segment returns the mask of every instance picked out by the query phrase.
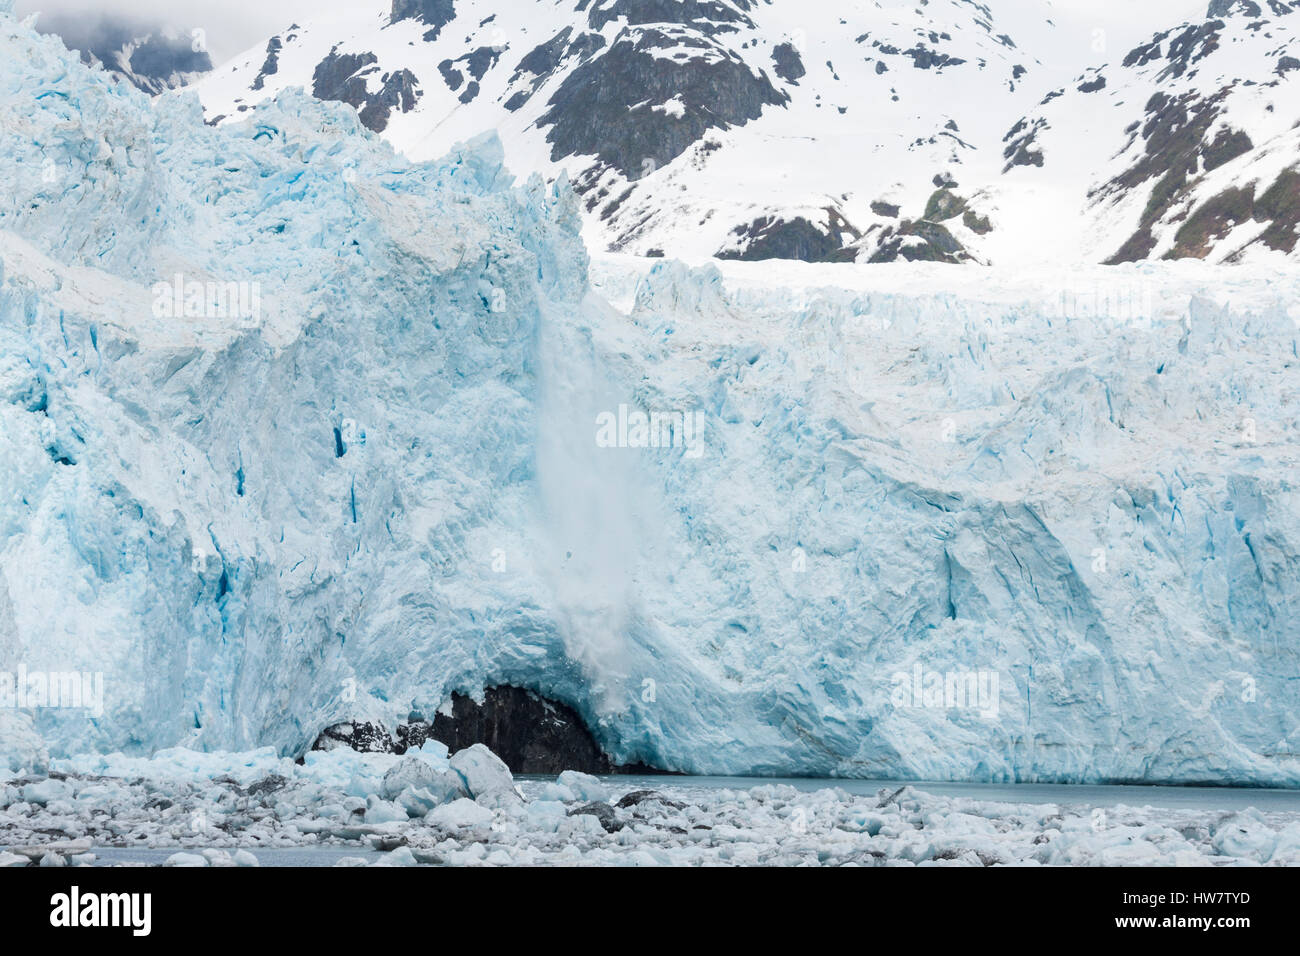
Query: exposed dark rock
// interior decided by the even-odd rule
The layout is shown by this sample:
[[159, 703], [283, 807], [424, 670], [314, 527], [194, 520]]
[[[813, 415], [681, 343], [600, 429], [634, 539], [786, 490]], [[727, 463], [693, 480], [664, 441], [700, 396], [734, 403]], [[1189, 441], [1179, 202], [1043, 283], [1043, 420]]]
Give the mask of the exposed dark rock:
[[966, 60], [931, 50], [923, 44], [918, 44], [917, 46], [903, 52], [903, 55], [912, 57], [914, 68], [926, 70], [934, 69], [941, 70], [946, 67], [964, 64]]
[[1163, 42], [1169, 33], [1165, 33], [1148, 43], [1139, 46], [1130, 51], [1122, 62], [1123, 66], [1127, 68], [1144, 66], [1151, 62], [1163, 58]]
[[1157, 79], [1161, 81], [1171, 78], [1181, 77], [1191, 65], [1210, 55], [1218, 48], [1221, 32], [1225, 25], [1222, 20], [1212, 20], [1201, 24], [1189, 26], [1170, 41], [1169, 50], [1167, 55], [1168, 65], [1158, 74]]
[[881, 201], [875, 201], [870, 204], [871, 211], [876, 215], [891, 218], [896, 218], [900, 215], [901, 209], [899, 205], [893, 204]]
[[396, 729], [396, 738], [393, 742], [393, 752], [400, 755], [411, 749], [419, 749], [426, 741], [432, 737], [432, 725], [428, 722], [415, 716], [409, 723], [399, 725]]
[[1254, 185], [1241, 188], [1229, 188], [1205, 202], [1191, 214], [1175, 235], [1175, 247], [1164, 257], [1170, 259], [1193, 258], [1203, 259], [1212, 249], [1214, 243], [1223, 238], [1236, 226], [1252, 218], [1254, 206]]
[[572, 56], [587, 59], [606, 45], [605, 38], [597, 33], [582, 33], [570, 42], [572, 27], [566, 27], [552, 38], [536, 47], [523, 57], [517, 65], [510, 81], [512, 85], [526, 74], [532, 75], [531, 88], [533, 92], [558, 69], [562, 62]]
[[[1146, 104], [1146, 121], [1134, 136], [1140, 135], [1145, 141], [1144, 154], [1134, 165], [1101, 188], [1099, 195], [1104, 197], [1115, 192], [1136, 189], [1152, 179], [1156, 180], [1136, 231], [1106, 264], [1114, 264], [1145, 259], [1157, 243], [1152, 229], [1174, 206], [1185, 193], [1191, 177], [1199, 167], [1204, 138], [1219, 117], [1224, 91], [1209, 97], [1199, 97], [1192, 91], [1177, 97], [1158, 92]], [[1228, 140], [1223, 148], [1230, 152], [1236, 141]]]
[[1004, 137], [1004, 142], [1009, 142], [1004, 151], [1004, 158], [1008, 161], [1003, 170], [1003, 174], [1018, 166], [1033, 166], [1042, 167], [1044, 163], [1043, 153], [1037, 142], [1037, 135], [1041, 130], [1049, 128], [1047, 121], [1040, 117], [1031, 124], [1025, 119], [1020, 120]]
[[384, 726], [365, 722], [335, 724], [324, 729], [312, 745], [311, 750], [330, 750], [339, 747], [348, 747], [359, 752], [392, 752], [393, 746], [392, 741]]
[[266, 51], [267, 55], [258, 74], [250, 87], [254, 90], [260, 90], [264, 88], [265, 77], [278, 73], [278, 58], [283, 46], [280, 37], [274, 36], [268, 42]]
[[[787, 97], [778, 93], [766, 76], [756, 76], [737, 55], [702, 38], [645, 28], [636, 39], [621, 39], [602, 54], [572, 70], [549, 101], [549, 109], [538, 124], [551, 127], [547, 134], [554, 162], [573, 155], [596, 155], [601, 163], [634, 180], [673, 161], [712, 128], [725, 128], [758, 118], [764, 105], [782, 105]], [[681, 60], [667, 60], [655, 55], [656, 48], [697, 46], [702, 56]], [[681, 115], [651, 108], [675, 98], [684, 106]]]
[[990, 221], [986, 216], [980, 216], [972, 210], [968, 209], [963, 212], [962, 216], [963, 224], [969, 229], [979, 235], [985, 235], [994, 230]]
[[932, 194], [928, 201], [922, 219], [936, 223], [946, 221], [962, 214], [967, 208], [966, 200], [952, 192], [950, 188], [945, 186]]
[[1106, 88], [1107, 82], [1105, 77], [1099, 75], [1092, 80], [1084, 82], [1077, 87], [1079, 91], [1086, 94], [1096, 92]]
[[897, 227], [889, 226], [883, 234], [877, 248], [868, 261], [872, 263], [894, 262], [901, 258], [907, 261], [928, 261], [955, 264], [970, 260], [969, 254], [944, 226], [933, 222], [904, 220]]
[[393, 24], [408, 19], [421, 21], [431, 28], [422, 36], [427, 42], [436, 39], [443, 27], [455, 17], [454, 0], [393, 0], [390, 19]]
[[486, 689], [482, 705], [462, 693], [452, 694], [450, 715], [439, 713], [434, 716], [430, 736], [444, 743], [454, 752], [476, 743], [483, 743], [501, 758], [514, 773], [556, 774], [569, 769], [596, 774], [615, 772], [615, 768], [597, 744], [580, 716], [570, 707], [516, 687], [500, 686]]
[[525, 72], [541, 77], [549, 76], [559, 65], [567, 50], [572, 32], [572, 27], [565, 27], [549, 40], [532, 49], [518, 62], [512, 82]]
[[807, 74], [798, 52], [794, 45], [788, 42], [776, 45], [772, 51], [773, 69], [777, 76], [791, 83], [797, 83], [798, 79]]
[[[497, 48], [483, 46], [454, 60], [445, 59], [438, 64], [438, 68], [449, 88], [454, 92], [460, 88], [465, 78], [461, 70], [456, 68], [457, 64], [463, 66], [473, 79], [458, 98], [461, 103], [471, 102], [479, 93], [480, 87], [478, 82], [499, 59], [501, 51]], [[522, 99], [518, 105], [522, 105]]]
[[625, 809], [637, 806], [646, 802], [655, 802], [674, 809], [684, 809], [684, 804], [670, 799], [653, 790], [641, 789], [630, 792], [621, 798], [615, 805], [618, 809]]
[[1246, 132], [1224, 128], [1220, 130], [1213, 141], [1203, 148], [1202, 155], [1205, 172], [1211, 171], [1252, 150], [1254, 145]]
[[724, 31], [734, 32], [739, 26], [753, 26], [753, 21], [741, 12], [750, 6], [749, 0], [739, 0], [734, 6], [718, 0], [594, 0], [587, 19], [592, 29], [599, 31], [606, 23], [624, 18], [629, 26], [663, 23], [689, 24], [692, 28], [709, 35]]
[[313, 76], [313, 93], [318, 99], [344, 102], [357, 109], [362, 124], [374, 132], [381, 132], [387, 127], [393, 108], [404, 113], [414, 109], [420, 95], [417, 78], [409, 70], [403, 69], [383, 76], [381, 88], [375, 93], [368, 92], [367, 74], [373, 73], [377, 58], [373, 53], [351, 54], [339, 54], [335, 48], [315, 69]]
[[[1205, 201], [1191, 213], [1175, 235], [1175, 246], [1165, 255], [1167, 259], [1204, 258], [1212, 252], [1216, 243], [1224, 238], [1237, 226], [1250, 220], [1270, 225], [1252, 241], [1285, 253], [1294, 252], [1298, 241], [1297, 228], [1300, 224], [1300, 173], [1293, 169], [1284, 171], [1272, 185], [1256, 198], [1254, 184], [1239, 188], [1231, 187]], [[1242, 250], [1234, 250], [1233, 258], [1237, 257]]]
[[317, 99], [345, 102], [359, 110], [365, 104], [367, 97], [367, 85], [364, 78], [358, 75], [361, 70], [376, 63], [378, 58], [372, 53], [354, 54], [339, 54], [336, 47], [316, 66], [313, 75], [313, 94]]
[[828, 213], [829, 224], [824, 228], [803, 217], [781, 219], [771, 216], [761, 217], [746, 225], [738, 226], [732, 230], [733, 234], [742, 237], [739, 248], [722, 250], [716, 254], [718, 258], [751, 261], [771, 259], [797, 259], [810, 262], [833, 261], [843, 257], [847, 243], [860, 237], [860, 233], [832, 208]]
[[288, 778], [278, 774], [269, 774], [250, 785], [245, 792], [249, 796], [255, 796], [266, 793], [272, 793], [281, 789], [288, 784]]
[[623, 829], [624, 824], [618, 821], [615, 810], [607, 803], [594, 801], [568, 811], [568, 816], [591, 815], [596, 817], [606, 832], [613, 833]]
[[1252, 0], [1211, 0], [1207, 13], [1208, 18], [1222, 17], [1242, 13], [1251, 17], [1258, 17], [1262, 15], [1262, 8]]
[[450, 68], [452, 64], [463, 64], [468, 73], [476, 80], [481, 80], [488, 70], [498, 62], [501, 52], [497, 47], [482, 46], [453, 60], [444, 60], [439, 66], [446, 76], [446, 69]]
[[454, 69], [452, 60], [445, 59], [438, 64], [438, 68], [446, 84], [450, 90], [454, 92], [460, 88], [464, 81], [464, 75], [458, 70]]
[[1259, 221], [1270, 221], [1271, 225], [1260, 236], [1258, 240], [1274, 250], [1290, 253], [1296, 249], [1300, 234], [1300, 171], [1293, 168], [1282, 172], [1277, 179], [1256, 201], [1252, 217]]
[[403, 113], [409, 112], [415, 107], [420, 94], [417, 78], [409, 70], [403, 69], [383, 76], [383, 84], [379, 92], [370, 96], [360, 112], [360, 118], [363, 125], [376, 132], [380, 132], [387, 127], [393, 109], [398, 109]]

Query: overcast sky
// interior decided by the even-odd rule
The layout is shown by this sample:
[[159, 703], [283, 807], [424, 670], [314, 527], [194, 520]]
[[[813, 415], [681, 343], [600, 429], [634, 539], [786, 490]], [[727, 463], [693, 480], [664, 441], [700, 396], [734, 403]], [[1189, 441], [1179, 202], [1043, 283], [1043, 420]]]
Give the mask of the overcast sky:
[[[291, 23], [309, 20], [322, 8], [335, 4], [372, 4], [381, 9], [390, 7], [390, 0], [17, 0], [16, 9], [20, 15], [42, 10], [92, 15], [109, 11], [168, 24], [187, 33], [196, 28], [205, 29], [210, 53], [217, 64], [265, 41]], [[1043, 0], [1043, 5], [1065, 13], [1120, 15], [1140, 8], [1142, 20], [1167, 26], [1187, 18], [1203, 16], [1210, 0]], [[529, 0], [501, 0], [502, 11], [508, 11], [512, 3], [521, 3]], [[987, 0], [996, 17], [999, 0]]]
[[197, 28], [205, 29], [208, 47], [214, 63], [219, 63], [265, 41], [291, 23], [311, 19], [314, 12], [331, 3], [381, 3], [385, 0], [17, 0], [14, 7], [19, 15], [45, 11], [93, 15], [109, 12], [172, 26], [186, 33]]

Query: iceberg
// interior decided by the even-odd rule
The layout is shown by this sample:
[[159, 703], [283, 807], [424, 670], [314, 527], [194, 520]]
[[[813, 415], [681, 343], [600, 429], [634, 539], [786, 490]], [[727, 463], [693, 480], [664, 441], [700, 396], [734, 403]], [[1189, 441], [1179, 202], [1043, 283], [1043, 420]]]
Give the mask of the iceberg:
[[120, 760], [248, 750], [263, 761], [301, 756], [329, 725], [429, 718], [456, 693], [517, 685], [573, 706], [614, 760], [696, 773], [1073, 782], [1132, 780], [1300, 785], [1300, 497], [1296, 496], [1298, 280], [1291, 272], [1147, 264], [1068, 277], [934, 267], [844, 268], [588, 258], [569, 184], [513, 180], [490, 133], [433, 162], [411, 163], [360, 126], [354, 111], [289, 89], [236, 122], [210, 128], [192, 94], [147, 97], [83, 66], [59, 44], [0, 12], [0, 154], [9, 186], [0, 196], [0, 673], [97, 678], [103, 709], [8, 703], [0, 681], [0, 747], [12, 769], [73, 756], [121, 753]]

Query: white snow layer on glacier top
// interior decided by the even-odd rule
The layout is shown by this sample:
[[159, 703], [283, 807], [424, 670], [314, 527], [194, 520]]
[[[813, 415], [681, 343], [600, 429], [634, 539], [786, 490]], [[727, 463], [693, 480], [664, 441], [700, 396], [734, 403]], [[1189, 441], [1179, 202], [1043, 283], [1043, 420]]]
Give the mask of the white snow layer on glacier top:
[[[0, 746], [15, 767], [48, 753], [272, 749], [293, 756], [333, 722], [431, 716], [453, 690], [514, 683], [573, 704], [614, 758], [688, 771], [993, 780], [1299, 782], [1300, 504], [1295, 485], [1298, 391], [1295, 271], [1146, 265], [1059, 275], [971, 269], [711, 264], [601, 258], [589, 274], [574, 199], [564, 183], [513, 185], [495, 137], [477, 139], [436, 162], [410, 164], [360, 127], [353, 110], [288, 91], [235, 123], [209, 128], [192, 96], [149, 99], [84, 68], [59, 45], [0, 13], [0, 263], [0, 671], [102, 673], [103, 710], [0, 707]], [[704, 423], [692, 447], [605, 447], [596, 425], [642, 409]], [[188, 316], [167, 317], [175, 282], [235, 283], [258, 303], [250, 316], [222, 316], [207, 297]], [[975, 674], [997, 693], [978, 708], [912, 691]]]

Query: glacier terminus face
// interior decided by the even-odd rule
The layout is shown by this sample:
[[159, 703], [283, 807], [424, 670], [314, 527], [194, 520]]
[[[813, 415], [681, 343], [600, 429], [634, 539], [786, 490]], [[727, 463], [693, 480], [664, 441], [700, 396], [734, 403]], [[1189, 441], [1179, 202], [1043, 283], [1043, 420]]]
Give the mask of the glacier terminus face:
[[1300, 278], [1283, 264], [1144, 263], [1073, 270], [684, 261], [586, 253], [577, 201], [566, 181], [514, 180], [495, 135], [474, 137], [437, 161], [412, 163], [362, 126], [354, 109], [291, 89], [215, 127], [191, 93], [149, 97], [84, 66], [61, 45], [0, 11], [0, 154], [9, 188], [0, 194], [0, 750], [11, 769], [80, 754], [272, 750], [298, 757], [332, 724], [430, 718], [457, 693], [514, 685], [571, 705], [612, 759], [683, 772], [989, 781], [1300, 784], [1300, 496], [1296, 482], [1300, 389]]

